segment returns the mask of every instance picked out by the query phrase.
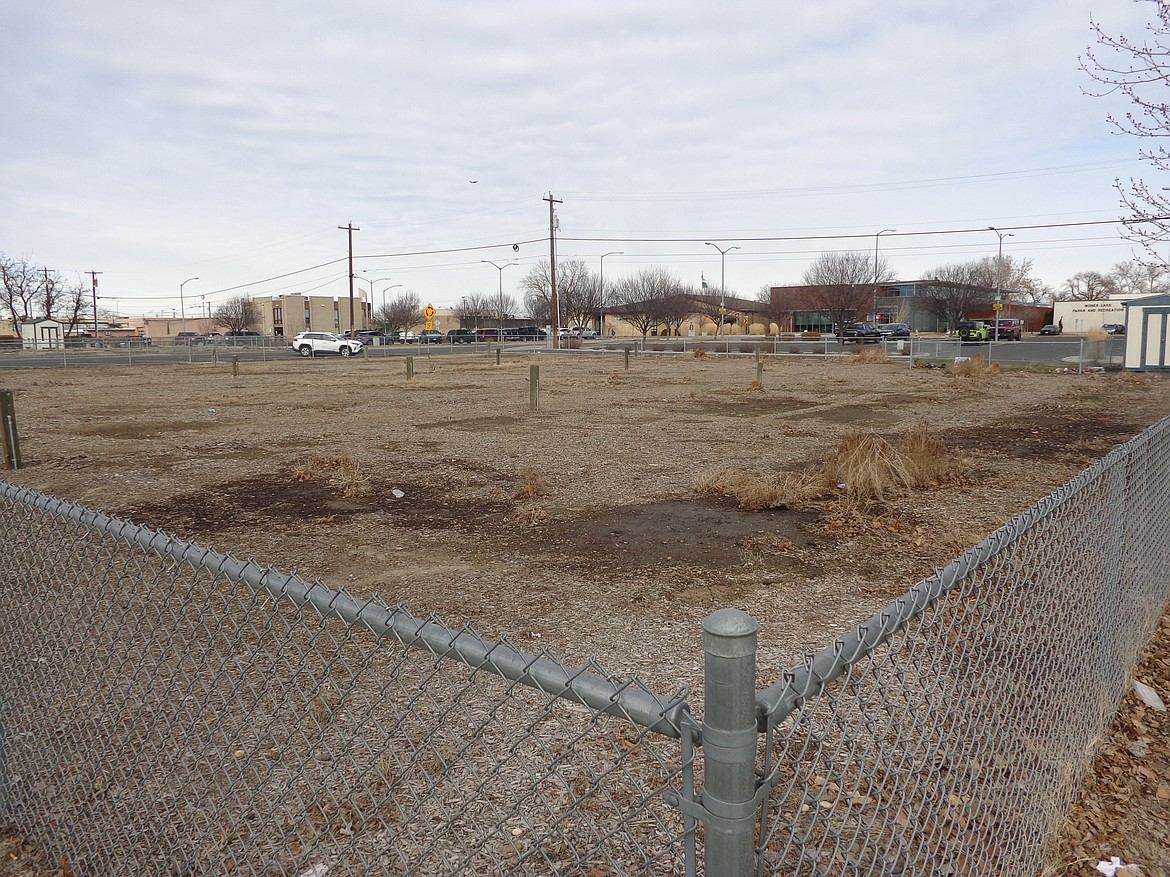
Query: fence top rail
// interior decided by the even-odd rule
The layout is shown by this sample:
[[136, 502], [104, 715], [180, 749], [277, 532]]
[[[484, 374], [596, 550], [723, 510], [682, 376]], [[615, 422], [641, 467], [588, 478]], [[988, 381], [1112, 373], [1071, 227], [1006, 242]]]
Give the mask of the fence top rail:
[[301, 609], [312, 608], [322, 616], [336, 618], [349, 625], [364, 627], [378, 635], [390, 635], [405, 646], [424, 649], [440, 657], [456, 660], [477, 671], [485, 671], [603, 713], [622, 717], [666, 737], [679, 738], [684, 727], [691, 728], [684, 689], [667, 698], [651, 691], [635, 675], [624, 681], [612, 679], [593, 660], [579, 667], [566, 667], [546, 651], [535, 655], [518, 649], [506, 639], [486, 641], [468, 627], [457, 630], [445, 626], [436, 616], [417, 618], [401, 605], [391, 607], [376, 597], [364, 601], [316, 581], [312, 582], [215, 551], [124, 520], [28, 489], [0, 481], [0, 498], [73, 525], [243, 585], [277, 599], [288, 600]]
[[864, 659], [965, 580], [972, 572], [983, 566], [1060, 507], [1135, 452], [1170, 429], [1169, 416], [1112, 451], [1078, 475], [928, 578], [918, 583], [853, 629], [781, 675], [774, 684], [756, 693], [756, 706], [760, 732], [775, 728], [808, 699], [814, 697], [850, 667]]

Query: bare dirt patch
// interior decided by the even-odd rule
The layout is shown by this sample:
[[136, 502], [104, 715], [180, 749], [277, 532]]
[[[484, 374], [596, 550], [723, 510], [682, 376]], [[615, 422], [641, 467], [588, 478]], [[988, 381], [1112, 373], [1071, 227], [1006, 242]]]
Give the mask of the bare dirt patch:
[[[714, 608], [736, 605], [761, 620], [760, 679], [770, 681], [807, 649], [818, 648], [1051, 491], [1116, 445], [1170, 413], [1165, 380], [1002, 372], [972, 382], [944, 372], [877, 363], [770, 363], [756, 390], [754, 359], [635, 357], [628, 372], [619, 358], [518, 358], [417, 356], [415, 379], [407, 381], [398, 361], [299, 360], [244, 364], [236, 380], [229, 365], [5, 372], [4, 385], [15, 391], [26, 467], [9, 480], [361, 594], [377, 593], [457, 626], [468, 622], [485, 635], [533, 636], [571, 663], [598, 654], [617, 675], [635, 672], [662, 690], [701, 685], [701, 619]], [[768, 476], [819, 468], [849, 431], [869, 432], [891, 443], [924, 419], [954, 454], [957, 474], [932, 487], [865, 503], [837, 494], [798, 508], [747, 512], [725, 497], [700, 497], [694, 489], [701, 473], [722, 466]], [[342, 496], [327, 477], [297, 478], [309, 459], [352, 458], [364, 491]], [[528, 373], [533, 361], [541, 366], [541, 410], [528, 411]]]

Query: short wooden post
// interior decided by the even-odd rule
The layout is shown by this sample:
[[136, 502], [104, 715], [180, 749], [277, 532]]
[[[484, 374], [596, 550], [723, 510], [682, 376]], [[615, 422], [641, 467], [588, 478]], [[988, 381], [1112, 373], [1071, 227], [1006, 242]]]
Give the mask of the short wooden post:
[[761, 347], [757, 346], [756, 349], [756, 379], [757, 383], [762, 383], [763, 375], [763, 360]]
[[232, 363], [233, 377], [239, 378], [239, 359], [238, 355], [232, 355]]
[[539, 406], [539, 365], [533, 363], [530, 367], [530, 376], [529, 380], [530, 388], [530, 410], [538, 410]]
[[21, 460], [13, 396], [13, 392], [9, 390], [0, 390], [0, 436], [3, 440], [3, 451], [4, 465], [6, 469], [16, 470], [21, 468]]
[[624, 349], [624, 364], [625, 370], [629, 370], [630, 366], [630, 355], [631, 349], [628, 345]]
[[211, 351], [212, 357], [212, 364], [217, 366], [218, 362], [218, 355], [217, 348], [213, 346]]
[[413, 378], [414, 372], [414, 360], [413, 356], [406, 356], [406, 376], [408, 380]]
[[497, 346], [495, 353], [495, 357], [497, 367], [501, 364], [501, 348]]

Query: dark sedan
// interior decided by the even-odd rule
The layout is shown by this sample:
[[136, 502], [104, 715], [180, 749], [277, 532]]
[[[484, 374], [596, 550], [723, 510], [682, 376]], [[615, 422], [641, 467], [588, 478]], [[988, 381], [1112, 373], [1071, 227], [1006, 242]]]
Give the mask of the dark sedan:
[[841, 339], [842, 343], [879, 343], [882, 335], [874, 324], [866, 322], [855, 322], [846, 326], [842, 332]]
[[1048, 324], [1042, 327], [1039, 331], [1040, 335], [1059, 335], [1063, 332], [1058, 325]]
[[879, 324], [877, 328], [882, 338], [909, 338], [912, 333], [911, 327], [907, 324], [903, 323], [889, 323], [885, 324]]

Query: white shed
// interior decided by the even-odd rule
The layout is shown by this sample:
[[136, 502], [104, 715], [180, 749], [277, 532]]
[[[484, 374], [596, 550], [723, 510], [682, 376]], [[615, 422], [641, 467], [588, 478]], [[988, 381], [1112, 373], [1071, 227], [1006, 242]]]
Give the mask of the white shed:
[[18, 330], [22, 339], [22, 346], [27, 349], [49, 350], [61, 348], [64, 331], [64, 326], [60, 321], [49, 319], [40, 319], [19, 323]]
[[1126, 301], [1126, 338], [1124, 366], [1127, 370], [1141, 371], [1170, 368], [1170, 295], [1163, 294], [1143, 297]]

